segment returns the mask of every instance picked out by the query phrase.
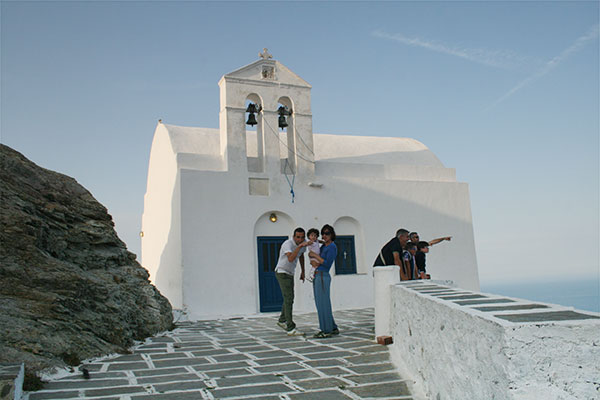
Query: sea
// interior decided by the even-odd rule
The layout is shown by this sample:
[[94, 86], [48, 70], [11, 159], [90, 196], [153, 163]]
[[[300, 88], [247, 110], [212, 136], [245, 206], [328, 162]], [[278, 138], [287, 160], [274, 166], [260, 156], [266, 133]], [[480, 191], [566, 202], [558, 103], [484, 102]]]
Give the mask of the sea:
[[586, 279], [571, 279], [562, 280], [529, 282], [481, 282], [481, 291], [487, 293], [496, 294], [523, 299], [574, 307], [581, 310], [596, 312], [600, 313], [600, 279], [596, 278]]

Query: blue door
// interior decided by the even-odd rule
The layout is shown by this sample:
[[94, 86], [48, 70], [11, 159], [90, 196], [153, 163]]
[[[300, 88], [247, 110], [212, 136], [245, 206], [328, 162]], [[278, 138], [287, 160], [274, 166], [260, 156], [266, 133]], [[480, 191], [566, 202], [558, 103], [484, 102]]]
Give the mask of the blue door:
[[337, 236], [335, 241], [337, 248], [337, 256], [335, 262], [335, 267], [336, 275], [347, 274], [356, 274], [356, 264], [355, 247], [354, 236]]
[[275, 270], [279, 256], [279, 253], [282, 243], [289, 238], [285, 236], [262, 236], [257, 238], [258, 260], [260, 312], [281, 311], [283, 300], [279, 285], [276, 279]]

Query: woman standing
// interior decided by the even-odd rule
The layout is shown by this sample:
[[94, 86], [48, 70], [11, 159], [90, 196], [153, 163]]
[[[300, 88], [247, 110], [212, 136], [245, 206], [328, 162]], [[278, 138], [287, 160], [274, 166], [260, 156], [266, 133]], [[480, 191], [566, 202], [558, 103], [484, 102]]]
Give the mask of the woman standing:
[[337, 248], [335, 242], [336, 235], [333, 227], [326, 224], [321, 228], [321, 233], [323, 244], [318, 255], [310, 251], [309, 256], [315, 259], [313, 266], [317, 267], [313, 285], [314, 296], [318, 315], [320, 332], [314, 335], [314, 338], [325, 338], [340, 333], [333, 317], [330, 296], [331, 277], [329, 271], [337, 255]]

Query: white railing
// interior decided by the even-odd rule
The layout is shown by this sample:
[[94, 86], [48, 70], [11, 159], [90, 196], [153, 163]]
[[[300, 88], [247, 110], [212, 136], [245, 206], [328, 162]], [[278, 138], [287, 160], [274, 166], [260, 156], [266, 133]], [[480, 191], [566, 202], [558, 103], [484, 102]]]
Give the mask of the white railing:
[[397, 282], [397, 267], [377, 267], [375, 271], [375, 328], [377, 336], [386, 335], [392, 336], [391, 357], [402, 376], [412, 379], [414, 396], [435, 400], [468, 399], [600, 399], [600, 314], [576, 310], [572, 308], [463, 290], [444, 283], [432, 281], [419, 281]]

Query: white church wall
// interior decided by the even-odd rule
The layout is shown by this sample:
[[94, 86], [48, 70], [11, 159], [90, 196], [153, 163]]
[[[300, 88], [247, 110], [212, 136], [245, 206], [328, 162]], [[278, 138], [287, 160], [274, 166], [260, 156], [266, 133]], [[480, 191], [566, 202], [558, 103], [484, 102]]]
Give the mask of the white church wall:
[[246, 145], [246, 138], [243, 132], [245, 132], [245, 108], [242, 107], [238, 108], [228, 107], [226, 111], [224, 120], [225, 124], [224, 128], [227, 132], [226, 141], [227, 144], [225, 156], [227, 168], [228, 171], [242, 171], [247, 170]]
[[178, 153], [177, 156], [177, 162], [180, 168], [187, 169], [192, 169], [214, 171], [225, 171], [224, 165], [223, 158], [218, 156], [200, 154], [182, 153]]
[[341, 177], [376, 177], [380, 179], [393, 180], [406, 180], [423, 181], [446, 182], [456, 182], [455, 169], [424, 166], [398, 165], [391, 165], [367, 163], [349, 163], [326, 161], [318, 161], [315, 166], [316, 176], [320, 175]]
[[167, 129], [173, 151], [176, 153], [184, 153], [208, 155], [220, 155], [220, 137], [218, 129], [190, 127], [185, 127], [167, 124], [160, 124]]
[[394, 236], [397, 229], [402, 228], [418, 231], [424, 241], [444, 236], [453, 236], [452, 241], [442, 243], [432, 246], [427, 257], [427, 270], [435, 279], [450, 279], [456, 282], [459, 286], [474, 290], [479, 290], [479, 284], [472, 226], [468, 187], [465, 183], [450, 183], [403, 181], [381, 181], [370, 179], [327, 179], [319, 177], [324, 186], [320, 189], [297, 188], [298, 203], [305, 193], [315, 193], [313, 199], [306, 199], [308, 203], [316, 202], [319, 206], [319, 218], [331, 223], [340, 215], [349, 215], [357, 220], [365, 233], [364, 240], [365, 252], [364, 265], [358, 267], [358, 271], [369, 271], [381, 247]]
[[181, 251], [180, 222], [180, 191], [178, 167], [176, 159], [166, 127], [160, 123], [156, 129], [150, 156], [147, 187], [144, 203], [144, 211], [142, 219], [142, 265], [149, 271], [151, 280], [170, 301], [173, 307], [179, 309], [183, 308], [182, 295]]
[[252, 314], [256, 313], [256, 291], [257, 279], [254, 273], [254, 247], [251, 240], [240, 240], [253, 237], [254, 216], [250, 217], [243, 209], [240, 200], [246, 196], [248, 188], [238, 179], [232, 177], [226, 179], [227, 173], [181, 170], [182, 190], [182, 231], [183, 265], [183, 302], [191, 318]]
[[[339, 234], [354, 233], [357, 256], [357, 275], [334, 276], [332, 286], [332, 302], [335, 309], [373, 306], [373, 296], [371, 266], [380, 249], [400, 227], [419, 231], [423, 238], [453, 235], [453, 241], [433, 246], [428, 258], [428, 271], [435, 279], [451, 279], [464, 288], [478, 289], [478, 282], [467, 186], [459, 183], [409, 182], [400, 181], [388, 182], [384, 185], [375, 181], [355, 179], [347, 182], [331, 178], [323, 180], [323, 188], [312, 188], [305, 185], [295, 187], [296, 199], [292, 204], [288, 184], [282, 175], [270, 178], [270, 196], [248, 196], [247, 173], [223, 173], [182, 170], [182, 213], [187, 216], [182, 220], [184, 280], [184, 303], [195, 316], [252, 314], [259, 312], [258, 295], [258, 267], [255, 226], [257, 218], [263, 218], [273, 210], [284, 216], [274, 224], [259, 224], [260, 231], [268, 231], [273, 235], [290, 237], [295, 226], [320, 228], [326, 223], [339, 226]], [[299, 311], [314, 311], [311, 285], [301, 283], [297, 278], [295, 309]], [[222, 288], [235, 287], [232, 295], [224, 294]]]
[[402, 165], [389, 165], [385, 165], [384, 175], [385, 179], [394, 180], [414, 180], [423, 181], [446, 182], [456, 182], [456, 171], [452, 168], [442, 168], [430, 166]]

